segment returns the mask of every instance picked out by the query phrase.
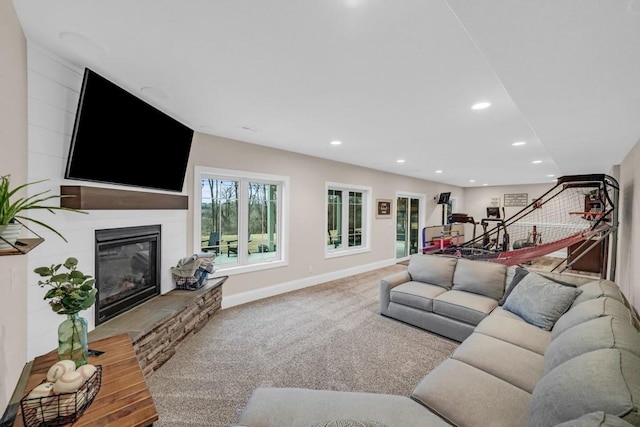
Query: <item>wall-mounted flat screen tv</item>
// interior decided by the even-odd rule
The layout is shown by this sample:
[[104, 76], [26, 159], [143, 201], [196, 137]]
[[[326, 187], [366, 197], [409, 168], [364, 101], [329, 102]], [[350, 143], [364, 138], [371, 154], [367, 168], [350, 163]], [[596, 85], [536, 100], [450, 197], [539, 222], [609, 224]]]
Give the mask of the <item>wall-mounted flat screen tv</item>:
[[182, 191], [193, 136], [193, 130], [93, 71], [86, 68], [84, 74], [65, 174], [65, 179], [70, 179], [123, 185], [178, 192]]

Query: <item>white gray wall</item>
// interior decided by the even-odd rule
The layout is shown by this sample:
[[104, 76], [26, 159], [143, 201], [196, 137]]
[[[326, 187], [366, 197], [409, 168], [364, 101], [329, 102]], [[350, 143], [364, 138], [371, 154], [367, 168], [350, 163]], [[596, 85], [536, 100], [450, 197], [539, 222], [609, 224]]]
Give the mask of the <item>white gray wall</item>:
[[[94, 254], [95, 230], [142, 225], [162, 224], [162, 255], [161, 290], [164, 294], [173, 288], [169, 268], [187, 253], [185, 236], [187, 219], [187, 210], [93, 210], [87, 215], [63, 212], [52, 215], [47, 212], [38, 212], [37, 217], [60, 231], [68, 241], [68, 244], [54, 234], [36, 226], [34, 230], [45, 238], [45, 242], [28, 254], [28, 358], [34, 357], [57, 348], [57, 326], [64, 319], [54, 312], [43, 299], [44, 291], [37, 283], [39, 277], [32, 272], [35, 267], [61, 263], [70, 255], [79, 259], [79, 269], [85, 273], [94, 275]], [[59, 185], [93, 185], [88, 183], [63, 179], [84, 69], [69, 63], [35, 45], [28, 44], [28, 133], [28, 181], [49, 180], [31, 191], [50, 189], [52, 194], [59, 194]], [[90, 330], [94, 328], [94, 307], [80, 314], [88, 320]], [[127, 167], [135, 166], [135, 159], [126, 162]], [[101, 187], [125, 188], [105, 185]]]

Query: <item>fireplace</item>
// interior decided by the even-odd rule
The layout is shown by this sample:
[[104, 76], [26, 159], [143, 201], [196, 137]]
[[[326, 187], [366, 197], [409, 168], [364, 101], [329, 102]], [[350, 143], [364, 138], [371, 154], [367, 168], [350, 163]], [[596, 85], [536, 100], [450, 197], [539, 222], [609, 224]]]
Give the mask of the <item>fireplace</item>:
[[160, 294], [160, 259], [161, 225], [151, 225], [99, 230], [95, 230], [95, 278], [98, 291], [95, 306], [96, 312], [94, 324], [98, 325]]

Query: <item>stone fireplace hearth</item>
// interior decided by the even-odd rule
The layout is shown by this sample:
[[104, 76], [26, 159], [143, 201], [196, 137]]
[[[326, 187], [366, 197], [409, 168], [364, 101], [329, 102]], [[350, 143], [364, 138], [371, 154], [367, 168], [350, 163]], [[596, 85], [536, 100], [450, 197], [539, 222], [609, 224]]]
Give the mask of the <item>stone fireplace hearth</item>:
[[211, 277], [203, 287], [194, 291], [188, 290], [173, 290], [166, 294], [157, 296], [98, 326], [89, 333], [89, 348], [95, 350], [101, 350], [92, 346], [93, 341], [123, 333], [128, 333], [132, 341], [135, 353], [145, 376], [149, 375], [175, 354], [176, 348], [185, 337], [199, 331], [221, 307], [222, 299], [222, 286], [229, 276]]

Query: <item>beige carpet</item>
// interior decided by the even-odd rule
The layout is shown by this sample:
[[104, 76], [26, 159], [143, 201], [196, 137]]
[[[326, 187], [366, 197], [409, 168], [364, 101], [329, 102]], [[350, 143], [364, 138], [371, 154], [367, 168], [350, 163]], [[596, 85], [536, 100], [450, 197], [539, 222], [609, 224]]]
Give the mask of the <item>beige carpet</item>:
[[202, 426], [215, 427], [233, 424], [252, 390], [258, 386], [303, 387], [317, 389], [347, 390], [408, 395], [423, 376], [451, 354], [458, 343], [385, 317], [378, 314], [379, 278], [407, 268], [399, 264], [386, 268], [221, 311], [215, 315], [201, 331], [185, 340], [177, 349], [177, 354], [147, 379], [161, 419], [153, 425], [159, 427]]

